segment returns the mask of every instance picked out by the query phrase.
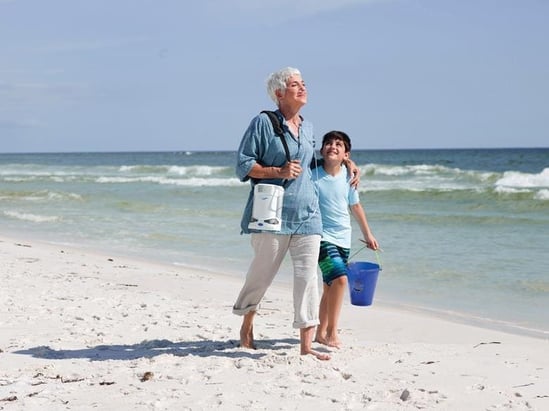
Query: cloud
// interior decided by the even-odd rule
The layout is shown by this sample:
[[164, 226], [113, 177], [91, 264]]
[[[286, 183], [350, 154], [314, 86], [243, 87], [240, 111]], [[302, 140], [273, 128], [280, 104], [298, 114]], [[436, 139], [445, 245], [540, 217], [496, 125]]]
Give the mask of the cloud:
[[50, 103], [62, 101], [67, 101], [76, 99], [85, 95], [89, 87], [83, 84], [71, 83], [64, 83], [52, 84], [36, 82], [18, 83], [12, 83], [0, 82], [0, 112], [10, 111], [23, 108], [35, 104]]
[[281, 0], [270, 2], [265, 2], [254, 0], [234, 0], [230, 1], [222, 0], [208, 0], [207, 6], [211, 13], [219, 15], [234, 14], [257, 18], [262, 20], [274, 22], [287, 21], [306, 16], [353, 6], [383, 1], [388, 0]]
[[271, 10], [286, 11], [299, 10], [303, 12], [315, 13], [320, 11], [343, 8], [350, 5], [371, 3], [375, 0], [279, 0], [275, 2], [259, 2], [256, 0], [235, 0], [231, 2], [233, 7], [235, 7], [241, 10]]
[[[0, 130], [15, 130], [28, 129], [44, 127], [44, 124], [39, 122], [35, 120], [4, 120], [0, 119]], [[2, 1], [0, 0], [0, 4]]]
[[75, 41], [68, 41], [49, 44], [41, 47], [36, 51], [47, 53], [65, 53], [85, 51], [94, 51], [99, 50], [121, 48], [138, 44], [140, 44], [149, 39], [145, 36], [137, 36], [135, 37], [112, 39], [83, 40]]
[[[34, 75], [36, 72], [33, 70], [26, 68], [20, 69], [22, 68], [0, 68], [0, 76], [23, 76]], [[49, 69], [45, 69], [41, 70], [41, 74], [48, 75], [57, 75], [62, 74], [66, 71], [64, 69], [56, 68]], [[0, 82], [0, 87], [7, 84]]]

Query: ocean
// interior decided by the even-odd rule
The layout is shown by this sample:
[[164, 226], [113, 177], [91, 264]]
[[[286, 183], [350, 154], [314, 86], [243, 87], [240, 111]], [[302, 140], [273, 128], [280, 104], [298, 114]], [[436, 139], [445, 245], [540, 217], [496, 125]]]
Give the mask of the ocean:
[[[383, 250], [378, 256], [382, 265], [374, 302], [403, 306], [456, 320], [549, 338], [549, 161], [549, 148], [534, 149], [362, 150], [354, 150], [351, 157], [361, 168], [360, 196], [371, 227]], [[249, 236], [240, 234], [239, 222], [249, 189], [249, 184], [239, 182], [234, 173], [235, 152], [167, 152], [0, 154], [0, 221], [2, 234], [121, 255], [134, 256], [187, 267], [200, 267], [243, 278], [251, 257]], [[351, 255], [354, 261], [376, 261], [376, 255], [359, 243], [360, 231], [355, 223]], [[291, 265], [286, 261], [276, 280], [282, 282], [291, 282]], [[362, 308], [355, 315], [367, 315], [368, 308]]]

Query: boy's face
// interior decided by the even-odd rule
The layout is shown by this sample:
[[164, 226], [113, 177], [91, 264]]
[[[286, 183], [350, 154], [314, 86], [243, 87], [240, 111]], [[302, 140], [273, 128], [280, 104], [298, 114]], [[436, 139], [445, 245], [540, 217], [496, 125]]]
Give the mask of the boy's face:
[[329, 160], [336, 161], [340, 163], [349, 158], [349, 154], [346, 150], [345, 145], [343, 141], [338, 139], [331, 139], [324, 143], [321, 150], [321, 154], [325, 160]]

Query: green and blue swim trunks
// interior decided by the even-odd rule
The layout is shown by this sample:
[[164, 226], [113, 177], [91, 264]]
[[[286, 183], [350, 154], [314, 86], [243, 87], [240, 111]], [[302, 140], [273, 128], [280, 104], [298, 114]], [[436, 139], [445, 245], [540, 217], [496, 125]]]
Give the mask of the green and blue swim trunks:
[[320, 245], [319, 260], [319, 266], [321, 270], [323, 278], [323, 282], [328, 285], [331, 285], [332, 281], [339, 277], [347, 275], [347, 265], [350, 249], [341, 247], [326, 241], [321, 241]]

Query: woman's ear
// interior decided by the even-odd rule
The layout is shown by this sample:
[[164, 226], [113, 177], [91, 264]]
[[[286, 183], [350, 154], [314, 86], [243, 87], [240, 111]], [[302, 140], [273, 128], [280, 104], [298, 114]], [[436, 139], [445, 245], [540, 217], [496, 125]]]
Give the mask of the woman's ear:
[[284, 97], [284, 92], [282, 90], [278, 89], [274, 91], [278, 101], [280, 101], [281, 98]]

